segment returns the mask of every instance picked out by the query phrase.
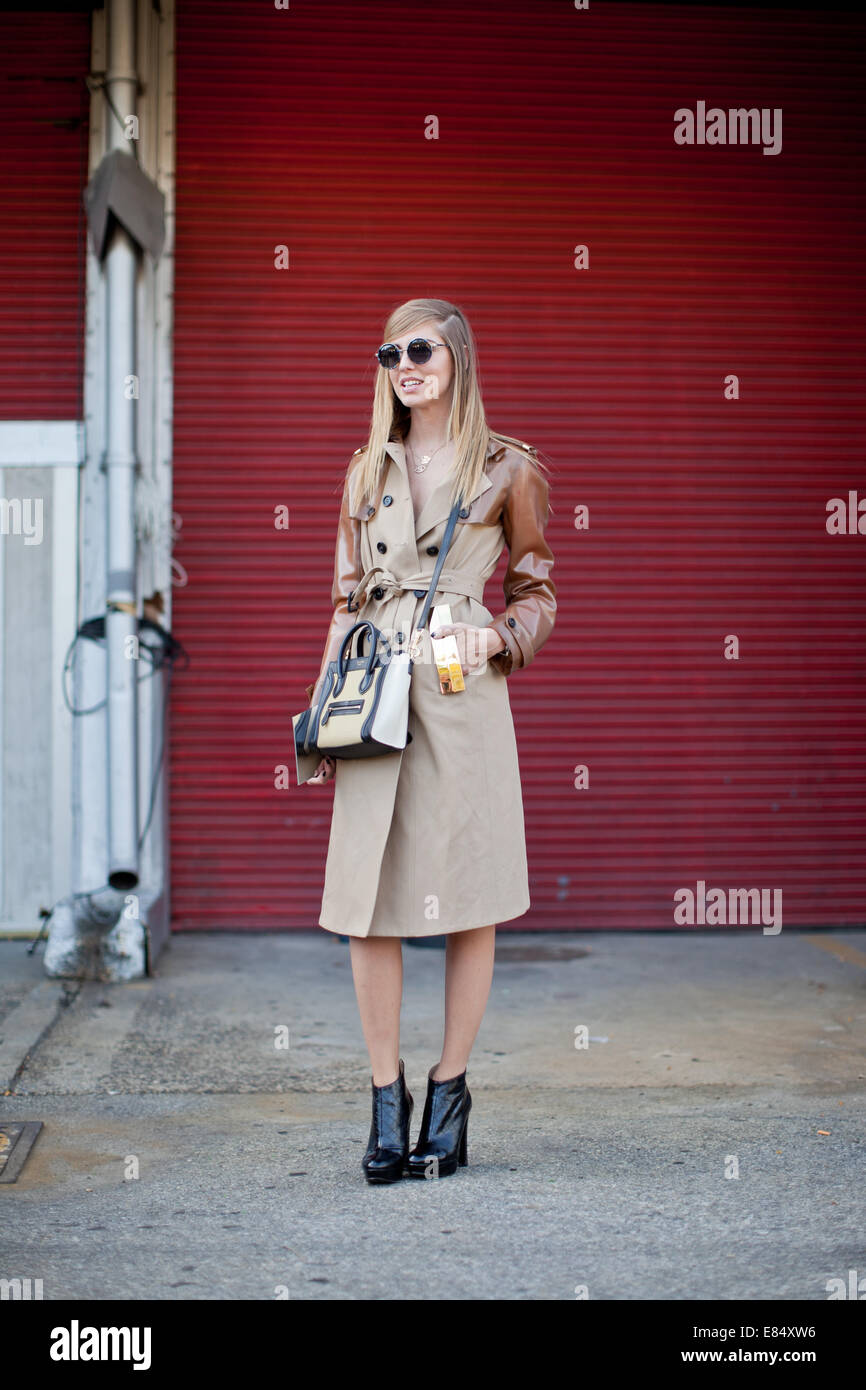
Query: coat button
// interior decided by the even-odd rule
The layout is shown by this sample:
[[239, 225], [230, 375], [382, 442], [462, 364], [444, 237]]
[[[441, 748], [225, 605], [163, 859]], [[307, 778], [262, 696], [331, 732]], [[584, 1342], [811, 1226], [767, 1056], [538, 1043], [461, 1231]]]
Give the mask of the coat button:
[[507, 621], [511, 627], [516, 627], [516, 621], [513, 617], [509, 617]]
[[380, 586], [376, 586], [373, 591], [373, 596], [378, 600], [382, 599], [384, 593], [384, 589]]
[[393, 497], [390, 495], [385, 495], [383, 498], [383, 506], [390, 506], [393, 501]]
[[469, 509], [464, 507], [460, 510], [459, 515], [462, 518], [466, 518], [469, 514]]
[[377, 544], [377, 550], [381, 553], [386, 553], [387, 549], [387, 546], [384, 542], [380, 541]]
[[430, 555], [435, 555], [438, 553], [439, 547], [435, 545], [427, 546], [426, 553]]
[[422, 589], [417, 589], [413, 591], [415, 598], [422, 598], [426, 596], [426, 590]]
[[367, 515], [370, 516], [375, 512], [375, 507], [372, 505], [368, 505], [367, 510]]

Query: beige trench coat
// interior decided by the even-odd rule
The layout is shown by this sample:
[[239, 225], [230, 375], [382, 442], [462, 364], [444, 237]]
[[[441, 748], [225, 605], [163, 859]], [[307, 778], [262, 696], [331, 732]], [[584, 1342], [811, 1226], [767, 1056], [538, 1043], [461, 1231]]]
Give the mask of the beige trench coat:
[[[507, 676], [531, 662], [552, 631], [556, 606], [552, 554], [543, 534], [548, 518], [548, 484], [540, 470], [517, 452], [491, 440], [482, 481], [459, 518], [433, 602], [450, 604], [452, 621], [497, 628], [508, 646], [466, 675], [463, 693], [441, 693], [427, 626], [411, 678], [409, 724], [412, 741], [392, 754], [337, 761], [331, 829], [319, 926], [349, 936], [425, 937], [516, 919], [530, 908], [520, 773]], [[348, 507], [350, 464], [344, 489], [338, 532], [332, 597], [334, 612], [315, 691], [349, 627], [364, 618], [408, 643], [422, 608], [449, 513], [450, 478], [440, 483], [415, 517], [402, 442], [388, 443], [390, 461], [376, 497]], [[483, 601], [485, 583], [495, 570], [504, 544], [509, 546], [504, 608], [495, 617]], [[314, 775], [319, 756], [298, 758], [299, 784]]]

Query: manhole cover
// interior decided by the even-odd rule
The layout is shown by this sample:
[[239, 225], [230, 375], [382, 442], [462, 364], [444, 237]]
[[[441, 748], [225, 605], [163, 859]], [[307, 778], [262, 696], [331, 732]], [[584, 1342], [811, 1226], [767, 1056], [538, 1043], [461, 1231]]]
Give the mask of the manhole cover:
[[42, 1121], [19, 1122], [7, 1121], [0, 1124], [0, 1182], [15, 1182], [43, 1125]]
[[589, 948], [583, 948], [562, 943], [551, 943], [540, 942], [526, 945], [497, 943], [495, 955], [496, 962], [538, 962], [572, 960], [587, 957], [590, 953]]

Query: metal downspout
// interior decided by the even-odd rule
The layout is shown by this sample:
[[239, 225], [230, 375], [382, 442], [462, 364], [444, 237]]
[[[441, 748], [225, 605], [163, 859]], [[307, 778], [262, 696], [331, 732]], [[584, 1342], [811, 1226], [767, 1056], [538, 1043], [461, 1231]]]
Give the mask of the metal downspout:
[[[138, 380], [136, 350], [136, 290], [139, 251], [126, 230], [115, 221], [105, 259], [106, 299], [106, 416], [104, 464], [107, 476], [106, 541], [107, 565], [106, 608], [107, 696], [107, 808], [108, 882], [118, 890], [134, 888], [139, 882], [138, 817], [137, 638], [135, 487], [137, 459], [136, 442], [136, 394], [129, 383]], [[119, 119], [136, 113], [138, 81], [136, 67], [136, 0], [106, 0], [107, 71], [105, 81], [109, 108], [107, 152], [120, 148], [131, 159], [130, 145]]]

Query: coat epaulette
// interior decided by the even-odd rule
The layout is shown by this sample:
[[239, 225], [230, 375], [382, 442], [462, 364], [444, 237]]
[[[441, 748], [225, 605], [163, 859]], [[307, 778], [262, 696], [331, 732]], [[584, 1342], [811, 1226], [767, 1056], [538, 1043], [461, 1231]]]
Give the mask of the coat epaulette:
[[514, 442], [514, 446], [526, 451], [530, 455], [537, 458], [537, 451], [536, 447], [524, 441], [515, 438]]

